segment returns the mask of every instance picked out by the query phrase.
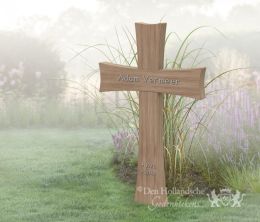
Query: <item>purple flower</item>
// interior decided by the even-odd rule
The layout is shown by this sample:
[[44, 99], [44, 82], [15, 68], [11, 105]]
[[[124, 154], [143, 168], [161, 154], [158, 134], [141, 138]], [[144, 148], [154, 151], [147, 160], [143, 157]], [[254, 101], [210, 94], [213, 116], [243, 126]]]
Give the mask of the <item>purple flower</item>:
[[116, 149], [116, 151], [122, 152], [126, 152], [129, 153], [134, 152], [137, 145], [137, 133], [136, 131], [132, 132], [123, 130], [122, 131], [118, 131], [118, 132], [112, 135], [113, 142]]

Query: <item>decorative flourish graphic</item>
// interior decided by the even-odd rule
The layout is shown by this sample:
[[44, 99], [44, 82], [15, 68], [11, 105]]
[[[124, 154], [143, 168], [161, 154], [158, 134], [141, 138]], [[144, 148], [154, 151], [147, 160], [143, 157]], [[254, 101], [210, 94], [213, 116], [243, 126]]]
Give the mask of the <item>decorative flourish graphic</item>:
[[243, 193], [241, 195], [240, 191], [236, 190], [236, 194], [233, 195], [232, 193], [232, 196], [233, 200], [232, 198], [233, 204], [232, 203], [231, 207], [241, 207], [241, 202], [243, 201], [243, 197], [246, 195]]
[[226, 207], [230, 206], [231, 207], [241, 207], [241, 202], [242, 202], [245, 195], [246, 194], [239, 192], [241, 191], [236, 190], [236, 192], [234, 195], [230, 189], [221, 189], [219, 194], [217, 195], [214, 188], [214, 190], [212, 190], [210, 194], [207, 194], [209, 200], [211, 204], [211, 207]]
[[211, 203], [211, 207], [220, 207], [220, 205], [218, 204], [220, 200], [219, 199], [215, 192], [215, 188], [212, 192], [211, 190], [211, 198], [209, 194], [207, 194], [208, 198]]

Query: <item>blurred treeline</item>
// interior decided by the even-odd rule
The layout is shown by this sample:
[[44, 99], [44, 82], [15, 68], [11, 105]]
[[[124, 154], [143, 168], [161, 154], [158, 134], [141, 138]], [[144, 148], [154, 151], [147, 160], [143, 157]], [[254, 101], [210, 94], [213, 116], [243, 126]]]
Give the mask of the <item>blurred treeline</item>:
[[68, 92], [68, 86], [66, 78], [65, 63], [61, 60], [57, 51], [55, 51], [53, 45], [44, 41], [30, 37], [22, 33], [16, 32], [0, 32], [0, 124], [0, 128], [13, 127], [91, 127], [103, 125], [103, 121], [98, 117], [97, 112], [99, 112], [99, 105], [94, 101], [89, 101], [83, 93], [78, 94], [77, 89], [75, 93]]

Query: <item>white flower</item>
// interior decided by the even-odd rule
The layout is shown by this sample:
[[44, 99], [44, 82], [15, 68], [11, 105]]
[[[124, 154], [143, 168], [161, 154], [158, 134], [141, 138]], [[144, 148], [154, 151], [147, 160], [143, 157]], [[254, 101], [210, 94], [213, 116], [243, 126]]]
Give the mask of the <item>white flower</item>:
[[18, 77], [22, 78], [21, 77], [23, 76], [24, 72], [24, 66], [22, 62], [20, 62], [18, 66], [18, 68], [12, 68], [8, 73], [9, 77], [11, 77], [11, 78], [15, 76]]

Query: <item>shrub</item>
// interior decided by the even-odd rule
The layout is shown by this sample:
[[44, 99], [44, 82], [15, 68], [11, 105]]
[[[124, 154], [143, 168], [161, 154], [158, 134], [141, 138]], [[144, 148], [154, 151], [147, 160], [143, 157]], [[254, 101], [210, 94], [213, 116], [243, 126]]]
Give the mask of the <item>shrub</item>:
[[121, 130], [116, 133], [112, 135], [114, 146], [115, 148], [113, 158], [113, 163], [116, 167], [115, 168], [118, 175], [122, 180], [132, 183], [134, 182], [136, 178], [137, 164], [137, 136], [136, 132], [132, 132], [123, 130]]
[[59, 78], [65, 78], [64, 64], [61, 60], [58, 54], [51, 45], [38, 39], [27, 36], [21, 33], [5, 32], [0, 32], [0, 94], [12, 93], [18, 96], [32, 97], [33, 96], [38, 95], [50, 97], [57, 97], [64, 89], [64, 81], [58, 81]]

